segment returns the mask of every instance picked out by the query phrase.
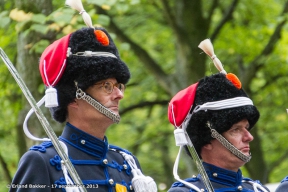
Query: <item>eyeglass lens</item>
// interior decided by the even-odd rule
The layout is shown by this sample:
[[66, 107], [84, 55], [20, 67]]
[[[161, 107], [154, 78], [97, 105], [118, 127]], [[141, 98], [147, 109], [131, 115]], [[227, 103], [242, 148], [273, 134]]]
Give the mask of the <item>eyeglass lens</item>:
[[112, 93], [112, 92], [115, 86], [116, 87], [120, 90], [120, 91], [124, 93], [125, 87], [125, 85], [121, 83], [117, 83], [113, 84], [112, 82], [104, 82], [103, 85], [104, 90], [108, 93]]

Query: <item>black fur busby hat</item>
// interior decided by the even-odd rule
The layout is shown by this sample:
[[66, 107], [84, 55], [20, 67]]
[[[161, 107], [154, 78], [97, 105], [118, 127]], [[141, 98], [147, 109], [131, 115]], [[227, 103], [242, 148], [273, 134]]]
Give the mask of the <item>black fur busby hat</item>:
[[115, 78], [120, 83], [126, 84], [131, 76], [128, 68], [125, 63], [121, 60], [117, 49], [112, 39], [106, 30], [103, 28], [93, 26], [91, 18], [88, 13], [84, 10], [81, 0], [66, 0], [65, 4], [78, 11], [80, 15], [82, 15], [83, 20], [88, 27], [80, 29], [71, 34], [65, 36], [48, 46], [41, 55], [39, 69], [44, 83], [46, 87], [45, 96], [45, 106], [49, 108], [53, 118], [59, 122], [64, 122], [67, 117], [67, 107], [69, 103], [73, 102], [76, 97], [76, 86], [84, 91], [90, 86], [101, 80], [111, 78]]
[[[243, 106], [219, 110], [203, 110], [193, 114], [189, 122], [186, 130], [199, 156], [201, 149], [205, 144], [209, 144], [212, 139], [210, 130], [207, 124], [208, 120], [213, 129], [214, 129], [220, 134], [230, 129], [232, 125], [244, 119], [247, 119], [250, 125], [250, 130], [258, 120], [260, 115], [257, 109], [254, 105], [246, 105]], [[218, 101], [238, 97], [248, 97], [242, 88], [237, 88], [223, 73], [219, 73], [204, 78], [199, 81], [196, 91], [194, 103], [191, 111], [193, 111], [196, 106], [203, 105], [204, 103]]]
[[168, 116], [170, 123], [174, 125], [175, 128], [174, 133], [177, 147], [178, 146], [192, 145], [186, 137], [185, 130], [200, 157], [201, 148], [206, 144], [209, 144], [212, 139], [210, 128], [214, 129], [221, 134], [230, 129], [232, 125], [244, 119], [247, 119], [250, 125], [250, 130], [258, 120], [260, 115], [253, 103], [242, 88], [241, 82], [236, 75], [225, 71], [221, 62], [215, 55], [213, 46], [210, 40], [206, 39], [199, 44], [199, 46], [206, 54], [210, 56], [214, 64], [220, 73], [205, 77], [198, 82], [178, 92], [171, 100], [168, 107]]
[[85, 27], [75, 32], [60, 39], [49, 46], [42, 55], [40, 61], [40, 70], [44, 83], [48, 88], [52, 86], [57, 90], [58, 106], [50, 107], [50, 111], [54, 119], [59, 122], [65, 122], [67, 115], [67, 105], [75, 100], [76, 92], [75, 82], [78, 82], [78, 87], [85, 91], [90, 86], [101, 80], [109, 78], [115, 78], [120, 83], [126, 84], [131, 76], [128, 68], [125, 63], [121, 60], [117, 49], [112, 39], [108, 33], [104, 28], [97, 28]]

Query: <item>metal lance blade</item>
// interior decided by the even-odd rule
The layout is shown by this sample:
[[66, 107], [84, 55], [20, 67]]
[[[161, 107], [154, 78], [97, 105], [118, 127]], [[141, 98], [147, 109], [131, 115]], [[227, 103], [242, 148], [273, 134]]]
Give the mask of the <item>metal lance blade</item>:
[[70, 161], [67, 155], [60, 144], [58, 140], [56, 135], [45, 117], [41, 110], [37, 105], [35, 100], [21, 77], [1, 47], [0, 49], [0, 55], [2, 59], [8, 68], [10, 72], [14, 78], [21, 89], [26, 98], [35, 112], [46, 133], [51, 140], [51, 141], [57, 152], [63, 161], [71, 177], [75, 184], [75, 187], [79, 187], [79, 189], [83, 192], [87, 192], [87, 191], [74, 167]]

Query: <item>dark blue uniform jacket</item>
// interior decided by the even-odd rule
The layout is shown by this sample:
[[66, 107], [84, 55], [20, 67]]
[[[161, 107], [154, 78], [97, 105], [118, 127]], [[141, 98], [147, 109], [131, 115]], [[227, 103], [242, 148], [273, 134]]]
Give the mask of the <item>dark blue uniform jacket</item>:
[[277, 188], [275, 192], [288, 192], [288, 176], [286, 177], [282, 180], [280, 184]]
[[[241, 170], [239, 168], [238, 172], [234, 172], [229, 170], [223, 169], [210, 164], [208, 164], [204, 162], [203, 165], [210, 180], [215, 192], [233, 192], [237, 191], [242, 192], [252, 192], [254, 191], [253, 184], [254, 182], [254, 186], [259, 185], [269, 191], [266, 187], [265, 187], [258, 181], [254, 181], [248, 178], [244, 178], [243, 179]], [[180, 182], [175, 182], [169, 190], [168, 192], [195, 192], [195, 190], [189, 188]], [[189, 178], [185, 180], [186, 181], [193, 184], [199, 188], [204, 190], [205, 186], [200, 175]], [[264, 192], [262, 190], [258, 188], [258, 192]]]
[[[128, 151], [115, 146], [109, 145], [106, 136], [104, 142], [78, 129], [71, 124], [67, 123], [62, 134], [59, 139], [65, 143], [68, 149], [68, 155], [77, 172], [88, 191], [107, 192], [114, 192], [116, 183], [126, 187], [128, 191], [133, 191], [131, 185], [131, 181], [133, 177], [131, 172], [131, 168], [119, 152], [120, 151], [130, 154]], [[24, 154], [19, 163], [17, 171], [13, 179], [10, 190], [12, 192], [16, 191], [43, 192], [54, 191], [56, 192], [65, 191], [64, 187], [66, 183], [64, 177], [61, 166], [61, 158], [56, 152], [51, 142], [44, 142], [40, 145], [31, 147], [29, 151]], [[139, 166], [138, 160], [134, 158]]]

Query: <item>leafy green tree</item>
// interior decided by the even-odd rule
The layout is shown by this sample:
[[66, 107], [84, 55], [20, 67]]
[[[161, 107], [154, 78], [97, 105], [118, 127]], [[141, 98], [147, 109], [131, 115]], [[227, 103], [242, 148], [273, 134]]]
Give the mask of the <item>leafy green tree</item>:
[[[108, 28], [116, 33], [119, 39], [130, 44], [131, 50], [139, 58], [147, 73], [153, 75], [159, 86], [156, 90], [162, 89], [166, 96], [171, 97], [178, 91], [207, 74], [215, 72], [209, 60], [208, 66], [210, 71], [207, 72], [205, 62], [206, 58], [197, 47], [200, 41], [208, 37], [214, 42], [216, 51], [224, 64], [227, 71], [234, 72], [241, 79], [243, 87], [259, 108], [264, 117], [268, 111], [270, 119], [274, 124], [274, 130], [283, 130], [286, 120], [275, 124], [269, 109], [272, 105], [266, 105], [267, 101], [257, 100], [257, 95], [267, 91], [269, 85], [276, 89], [275, 84], [279, 78], [285, 81], [285, 72], [287, 68], [281, 58], [283, 53], [277, 51], [278, 45], [281, 41], [281, 34], [285, 33], [284, 29], [287, 19], [287, 1], [278, 1], [276, 5], [269, 1], [252, 1], [240, 1], [236, 0], [228, 2], [220, 1], [188, 1], [182, 0], [175, 2], [165, 0], [157, 1], [141, 1], [141, 7], [130, 9], [123, 15], [114, 10], [105, 10], [97, 4], [97, 13], [108, 15], [111, 19]], [[250, 177], [259, 179], [264, 183], [269, 182], [269, 176], [276, 167], [287, 158], [287, 154], [277, 150], [275, 162], [265, 160], [270, 158], [262, 144], [265, 137], [266, 123], [261, 119], [258, 125], [253, 131], [254, 141], [250, 146], [253, 153], [253, 159], [245, 167]], [[275, 117], [285, 114], [285, 108], [274, 112]], [[284, 91], [278, 97], [274, 95], [275, 100], [283, 100]], [[167, 70], [162, 63], [172, 63]], [[271, 68], [271, 64], [275, 62], [275, 69]], [[267, 141], [271, 146], [271, 141], [275, 142], [275, 139]], [[171, 58], [167, 54], [173, 55], [175, 59]], [[279, 82], [278, 86], [286, 86]], [[174, 51], [168, 48], [174, 46]], [[160, 33], [162, 38], [156, 37]], [[155, 42], [150, 44], [152, 38]], [[128, 19], [127, 25], [123, 24]], [[273, 146], [279, 148], [278, 144]], [[136, 18], [133, 22], [131, 18]], [[265, 83], [260, 83], [263, 79]], [[279, 145], [282, 147], [287, 145]]]

